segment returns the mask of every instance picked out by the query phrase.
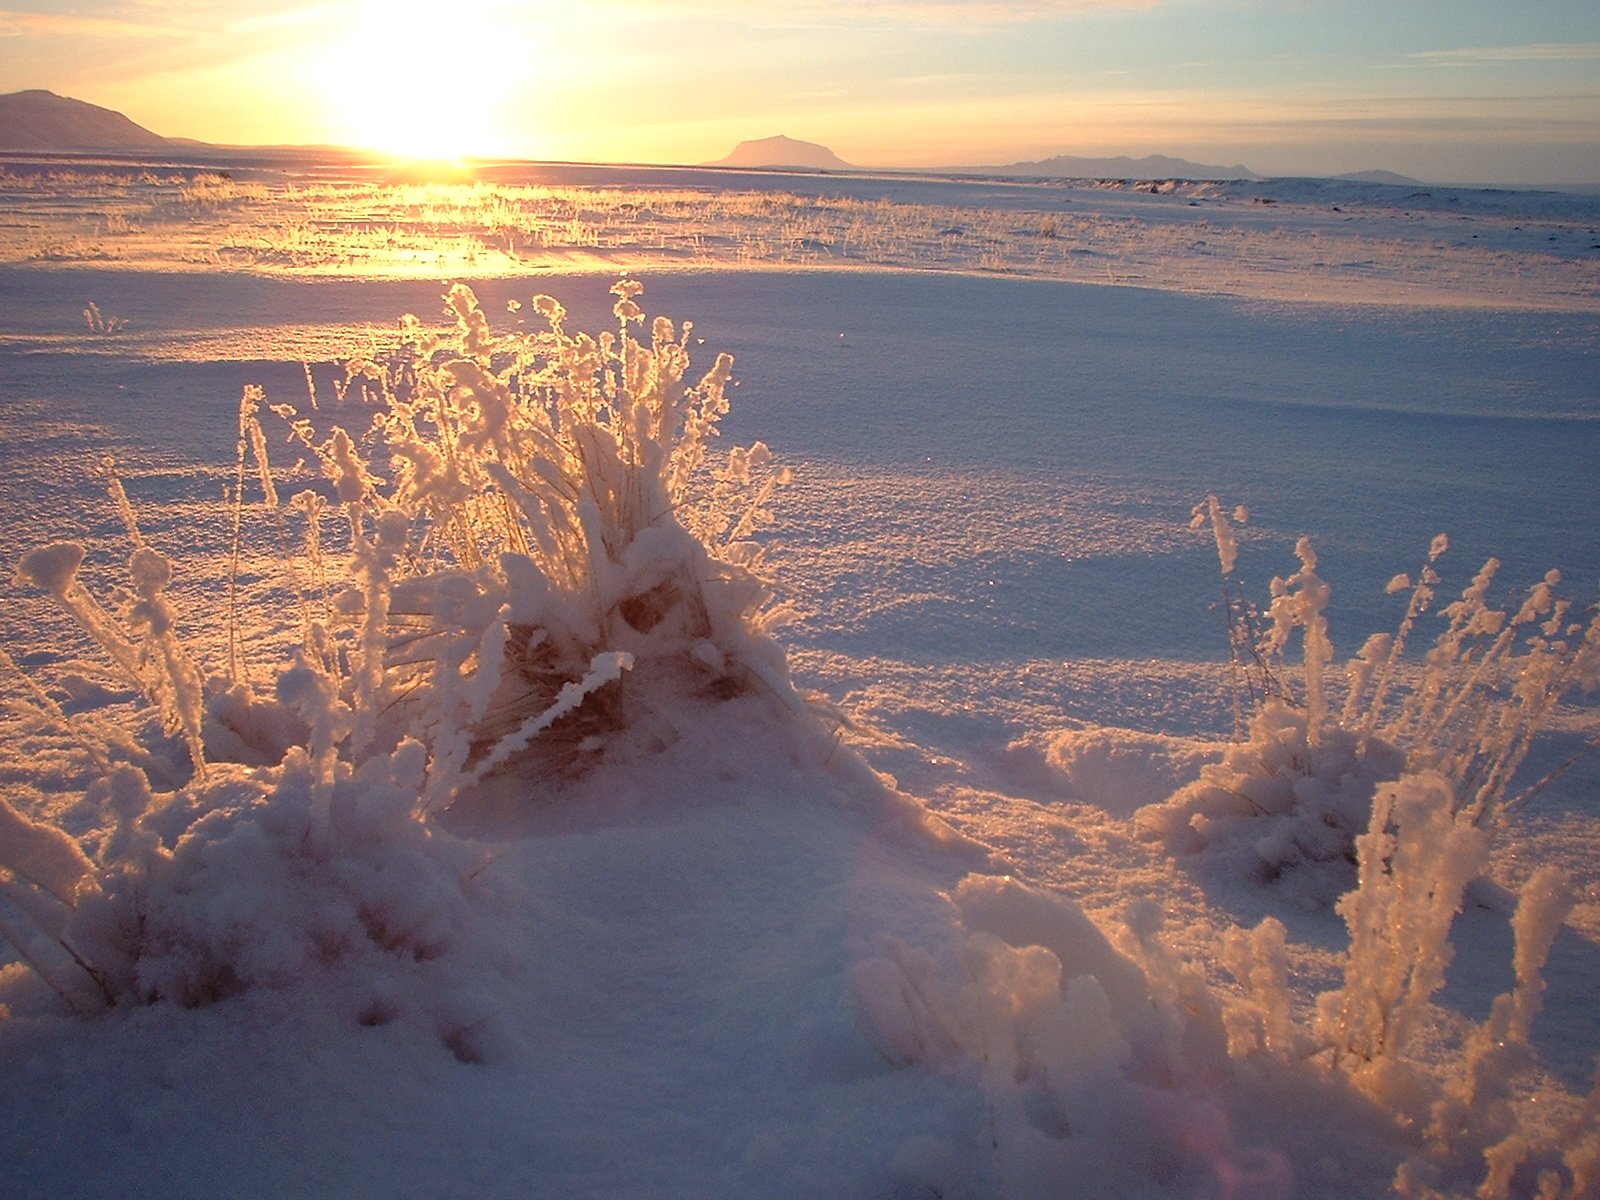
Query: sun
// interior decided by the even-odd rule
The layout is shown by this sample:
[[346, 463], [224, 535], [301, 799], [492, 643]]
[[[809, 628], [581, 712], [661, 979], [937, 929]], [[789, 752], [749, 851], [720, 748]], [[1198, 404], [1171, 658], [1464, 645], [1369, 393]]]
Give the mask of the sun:
[[505, 113], [519, 72], [526, 72], [526, 37], [510, 27], [511, 12], [493, 0], [455, 0], [447, 6], [424, 0], [363, 0], [350, 9], [349, 29], [330, 46], [316, 79], [327, 122], [339, 142], [405, 159], [450, 160], [512, 152], [521, 134]]

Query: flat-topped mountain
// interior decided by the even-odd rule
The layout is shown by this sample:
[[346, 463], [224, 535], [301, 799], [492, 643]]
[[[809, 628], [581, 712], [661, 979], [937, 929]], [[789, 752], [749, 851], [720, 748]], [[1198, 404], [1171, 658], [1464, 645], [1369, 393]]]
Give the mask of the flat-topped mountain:
[[848, 170], [852, 167], [826, 147], [818, 144], [780, 135], [762, 139], [742, 141], [727, 157], [700, 165], [757, 168], [769, 168], [773, 167], [830, 170]]
[[172, 145], [169, 140], [137, 124], [121, 113], [79, 100], [63, 97], [40, 88], [0, 95], [0, 150], [83, 150], [157, 148]]

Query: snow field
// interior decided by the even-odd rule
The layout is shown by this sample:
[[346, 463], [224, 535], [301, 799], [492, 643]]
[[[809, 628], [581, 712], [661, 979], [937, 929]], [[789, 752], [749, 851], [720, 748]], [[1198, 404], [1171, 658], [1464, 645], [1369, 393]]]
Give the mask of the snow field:
[[[1526, 914], [1490, 888], [1459, 919], [1448, 887], [1434, 908], [1458, 950], [1442, 991], [1407, 1003], [1408, 1058], [1342, 1074], [1302, 1059], [1314, 997], [1348, 982], [1339, 920], [1301, 890], [1140, 840], [1135, 820], [1216, 763], [1231, 723], [1213, 547], [1187, 528], [1190, 507], [1210, 489], [1252, 505], [1239, 556], [1249, 583], [1292, 571], [1292, 534], [1310, 532], [1335, 591], [1327, 611], [1339, 661], [1396, 615], [1382, 583], [1448, 528], [1464, 561], [1488, 545], [1523, 585], [1556, 563], [1576, 582], [1594, 580], [1592, 316], [1406, 309], [1369, 316], [1341, 307], [1246, 308], [1154, 292], [945, 277], [771, 273], [663, 276], [645, 297], [739, 360], [727, 444], [771, 443], [796, 479], [771, 497], [781, 523], [762, 543], [799, 620], [781, 633], [799, 680], [842, 706], [798, 706], [765, 687], [684, 702], [670, 673], [641, 683], [647, 716], [574, 739], [589, 766], [480, 780], [430, 825], [410, 817], [422, 743], [398, 739], [351, 774], [318, 762], [316, 735], [283, 765], [226, 768], [198, 790], [151, 796], [124, 773], [107, 783], [49, 723], [13, 722], [5, 798], [108, 862], [130, 863], [190, 827], [173, 855], [179, 953], [142, 964], [177, 999], [201, 962], [236, 962], [235, 979], [196, 995], [83, 1021], [18, 966], [5, 968], [6, 1166], [24, 1195], [119, 1195], [133, 1178], [180, 1197], [248, 1183], [257, 1195], [1050, 1195], [1069, 1180], [1102, 1195], [1382, 1195], [1403, 1163], [1402, 1191], [1475, 1192], [1488, 1146], [1514, 1168], [1519, 1133], [1560, 1194], [1586, 1195], [1583, 1093], [1599, 1041], [1585, 996], [1594, 978], [1593, 763], [1577, 766], [1481, 862], [1514, 888], [1543, 860], [1569, 868], [1581, 903], [1559, 934], [1559, 888], [1541, 876]], [[145, 537], [174, 562], [178, 631], [211, 671], [226, 661], [227, 503], [241, 383], [304, 406], [306, 357], [327, 408], [316, 429], [366, 410], [332, 397], [323, 351], [383, 312], [437, 312], [439, 283], [290, 281], [215, 274], [216, 302], [177, 276], [96, 273], [97, 292], [163, 296], [159, 318], [67, 335], [84, 276], [30, 266], [8, 270], [4, 286], [31, 301], [9, 339], [3, 519], [13, 567], [48, 513], [50, 537], [83, 542], [92, 590], [121, 575], [125, 537], [79, 447], [115, 451]], [[188, 755], [80, 643], [61, 642], [36, 593], [20, 597], [8, 646], [77, 720], [130, 714], [160, 793], [181, 781]], [[252, 511], [242, 575], [247, 631], [267, 648], [302, 640], [273, 534]], [[512, 324], [504, 301], [550, 290], [572, 308], [572, 328], [606, 328], [609, 279], [476, 284], [492, 325]], [[1527, 948], [1551, 940], [1541, 1015], [1534, 948], [1512, 972], [1511, 924]], [[1536, 1171], [1506, 1169], [1502, 1194], [1536, 1194]], [[239, 355], [273, 362], [206, 360], [244, 326]], [[1480, 1037], [1457, 1014], [1498, 1020], [1511, 1037]], [[1590, 727], [1569, 718], [1547, 759]], [[67, 891], [70, 867], [26, 869]], [[284, 704], [317, 702], [294, 673]], [[235, 797], [205, 818], [205, 787]]]

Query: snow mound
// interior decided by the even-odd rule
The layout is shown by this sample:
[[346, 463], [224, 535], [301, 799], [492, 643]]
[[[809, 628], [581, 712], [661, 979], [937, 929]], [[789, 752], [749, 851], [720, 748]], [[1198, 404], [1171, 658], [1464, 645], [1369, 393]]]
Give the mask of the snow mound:
[[1307, 713], [1273, 701], [1253, 715], [1247, 740], [1229, 747], [1221, 761], [1202, 766], [1199, 778], [1136, 813], [1139, 832], [1178, 855], [1202, 854], [1226, 873], [1265, 882], [1292, 877], [1292, 890], [1304, 900], [1328, 904], [1355, 884], [1354, 840], [1369, 824], [1374, 789], [1380, 782], [1398, 778], [1405, 766], [1405, 755], [1377, 739], [1362, 747], [1356, 734], [1338, 729], [1314, 744], [1309, 740]]
[[1125, 817], [1165, 799], [1189, 783], [1222, 752], [1218, 745], [1203, 741], [1107, 726], [1097, 726], [1026, 736], [1008, 746], [1008, 757], [1047, 791], [1059, 793], [1066, 800], [1094, 805], [1111, 815]]

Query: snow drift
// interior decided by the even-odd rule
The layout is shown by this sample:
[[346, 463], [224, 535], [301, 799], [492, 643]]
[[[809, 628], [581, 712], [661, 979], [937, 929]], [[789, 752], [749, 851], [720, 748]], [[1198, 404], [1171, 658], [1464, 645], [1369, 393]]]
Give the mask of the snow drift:
[[[452, 287], [443, 332], [408, 318], [393, 343], [350, 357], [329, 410], [274, 405], [306, 466], [273, 467], [262, 391], [243, 394], [231, 493], [235, 580], [210, 645], [183, 635], [175, 562], [150, 544], [114, 475], [111, 498], [131, 543], [126, 586], [101, 599], [87, 587], [83, 545], [57, 541], [22, 558], [18, 576], [71, 614], [153, 719], [120, 736], [101, 735], [38, 690], [35, 718], [78, 740], [96, 780], [62, 817], [0, 805], [5, 935], [28, 965], [0, 971], [11, 1122], [0, 1142], [20, 1195], [52, 1195], [55, 1145], [73, 1144], [87, 1194], [211, 1191], [191, 1155], [145, 1136], [157, 1123], [210, 1134], [231, 1179], [265, 1194], [532, 1191], [560, 1194], [1038, 1196], [1081, 1187], [1100, 1195], [1441, 1194], [1591, 1196], [1596, 1183], [1595, 1093], [1538, 1122], [1519, 1098], [1546, 957], [1573, 897], [1552, 872], [1530, 879], [1515, 917], [1515, 980], [1440, 1078], [1412, 1058], [1451, 956], [1450, 921], [1485, 858], [1489, 825], [1529, 731], [1563, 689], [1595, 674], [1595, 640], [1544, 585], [1511, 617], [1469, 588], [1434, 667], [1450, 688], [1406, 688], [1405, 727], [1463, 734], [1407, 740], [1380, 717], [1399, 643], [1368, 647], [1357, 666], [1371, 705], [1332, 712], [1324, 585], [1311, 550], [1275, 591], [1262, 658], [1254, 715], [1239, 746], [1164, 804], [1155, 795], [1207, 755], [1166, 744], [1170, 764], [1137, 774], [1135, 808], [1175, 854], [1260, 815], [1231, 811], [1234, 776], [1266, 774], [1278, 819], [1332, 830], [1327, 842], [1268, 836], [1307, 860], [1353, 855], [1358, 885], [1339, 903], [1352, 935], [1342, 977], [1307, 1009], [1291, 991], [1285, 926], [1228, 930], [1204, 965], [1174, 952], [1154, 901], [1105, 920], [1003, 874], [1006, 864], [941, 825], [838, 742], [836, 718], [790, 683], [762, 561], [770, 497], [785, 479], [762, 444], [712, 454], [732, 362], [690, 376], [690, 328], [643, 318], [636, 283], [615, 288], [614, 331], [570, 334], [561, 304], [536, 296], [537, 329], [498, 334], [470, 288]], [[1088, 734], [1051, 741], [1044, 764], [1081, 789], [1128, 777], [1126, 733], [1104, 746]], [[242, 607], [238, 563], [254, 516], [275, 543], [284, 609], [274, 623]], [[100, 1096], [102, 1138], [57, 1104], [65, 1055], [84, 1079], [158, 1079], [162, 1100]], [[523, 1151], [502, 1175], [474, 1178], [470, 1164], [487, 1136]], [[383, 1163], [353, 1174], [350, 1145], [378, 1125]], [[1297, 631], [1305, 648], [1295, 697], [1280, 658]], [[283, 1162], [302, 1115], [329, 1131]], [[1207, 512], [1229, 574], [1231, 531], [1213, 502]], [[254, 1078], [207, 1078], [208, 1065], [243, 1060]]]

